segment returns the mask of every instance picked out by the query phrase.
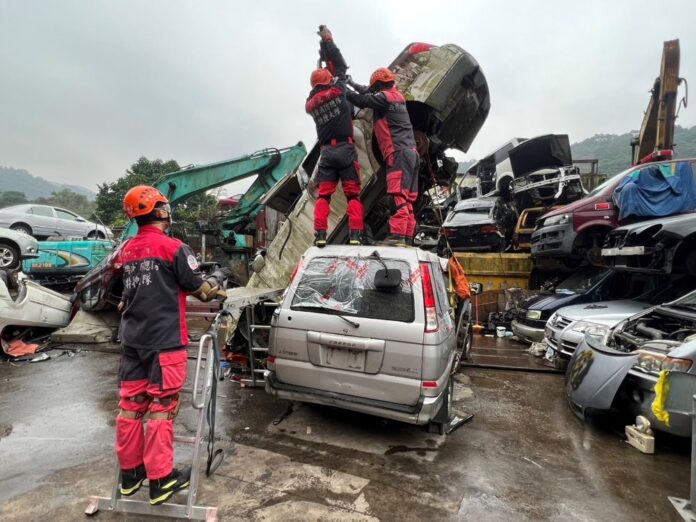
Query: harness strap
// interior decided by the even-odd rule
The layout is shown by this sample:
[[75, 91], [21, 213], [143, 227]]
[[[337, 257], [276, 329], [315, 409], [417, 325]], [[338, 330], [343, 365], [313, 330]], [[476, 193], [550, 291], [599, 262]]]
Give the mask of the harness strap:
[[119, 413], [121, 417], [129, 419], [137, 420], [141, 419], [144, 415], [145, 412], [141, 412], [125, 410], [121, 409]]
[[[180, 408], [182, 402], [178, 400], [179, 396], [177, 393], [176, 395], [160, 399], [160, 404], [167, 405], [171, 404], [171, 400], [174, 400], [175, 397], [177, 401], [174, 411], [173, 409], [171, 412], [160, 412], [150, 413], [149, 418], [151, 420], [172, 420], [178, 415]], [[162, 401], [165, 399], [171, 399], [166, 404]]]

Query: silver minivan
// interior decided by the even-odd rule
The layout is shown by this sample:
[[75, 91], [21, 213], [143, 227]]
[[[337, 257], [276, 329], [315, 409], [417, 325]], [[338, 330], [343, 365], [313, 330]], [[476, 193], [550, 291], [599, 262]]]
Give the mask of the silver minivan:
[[321, 249], [313, 247], [306, 252], [296, 269], [282, 302], [274, 314], [271, 324], [266, 391], [279, 398], [339, 407], [414, 424], [426, 425], [442, 434], [449, 419], [453, 385], [452, 373], [471, 344], [470, 303], [468, 299], [455, 307], [451, 305], [446, 276], [440, 258], [429, 252], [414, 248], [335, 245]]

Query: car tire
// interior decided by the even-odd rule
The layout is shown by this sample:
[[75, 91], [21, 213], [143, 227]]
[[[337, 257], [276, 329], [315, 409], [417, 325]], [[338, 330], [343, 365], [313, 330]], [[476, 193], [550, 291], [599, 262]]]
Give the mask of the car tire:
[[454, 364], [452, 370], [453, 375], [457, 371], [461, 361], [469, 358], [471, 350], [473, 338], [473, 331], [470, 318], [471, 307], [466, 305], [466, 303], [461, 303], [456, 320], [456, 335], [457, 343], [456, 348], [457, 352], [455, 356]]
[[18, 232], [22, 232], [26, 234], [31, 236], [32, 234], [32, 230], [30, 226], [26, 224], [22, 223], [17, 223], [10, 226], [10, 229]]
[[101, 240], [105, 239], [105, 235], [101, 232], [97, 231], [98, 232], [93, 231], [89, 233], [88, 232], [87, 237], [88, 239], [92, 240], [96, 239]]
[[428, 423], [427, 428], [428, 433], [436, 433], [444, 436], [451, 417], [451, 406], [453, 395], [454, 379], [450, 376], [447, 382], [444, 398], [440, 408], [432, 421]]
[[4, 243], [0, 245], [0, 270], [12, 270], [16, 268], [20, 265], [20, 256], [18, 251], [16, 247]]

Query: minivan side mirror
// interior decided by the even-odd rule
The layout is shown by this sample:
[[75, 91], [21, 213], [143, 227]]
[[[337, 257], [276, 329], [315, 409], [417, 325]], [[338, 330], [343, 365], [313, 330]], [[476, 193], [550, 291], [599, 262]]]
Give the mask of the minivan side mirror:
[[483, 291], [483, 284], [481, 283], [469, 283], [469, 288], [471, 295], [480, 295]]
[[374, 285], [377, 290], [389, 290], [397, 288], [401, 285], [401, 271], [398, 269], [381, 269], [376, 272], [374, 279]]

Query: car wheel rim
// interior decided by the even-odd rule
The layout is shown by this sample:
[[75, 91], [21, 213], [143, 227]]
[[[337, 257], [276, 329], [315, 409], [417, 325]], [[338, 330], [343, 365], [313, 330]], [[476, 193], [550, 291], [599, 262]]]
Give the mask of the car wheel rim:
[[5, 268], [10, 266], [14, 261], [14, 256], [12, 252], [8, 249], [4, 248], [0, 248], [0, 268]]

